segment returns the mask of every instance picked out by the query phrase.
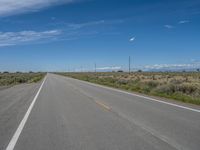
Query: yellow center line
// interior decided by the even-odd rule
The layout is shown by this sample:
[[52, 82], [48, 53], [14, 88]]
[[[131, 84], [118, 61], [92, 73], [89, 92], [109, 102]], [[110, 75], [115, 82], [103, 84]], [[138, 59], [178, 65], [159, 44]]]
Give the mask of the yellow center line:
[[95, 100], [96, 103], [101, 106], [105, 109], [109, 111], [111, 110], [111, 108], [105, 104], [99, 101]]

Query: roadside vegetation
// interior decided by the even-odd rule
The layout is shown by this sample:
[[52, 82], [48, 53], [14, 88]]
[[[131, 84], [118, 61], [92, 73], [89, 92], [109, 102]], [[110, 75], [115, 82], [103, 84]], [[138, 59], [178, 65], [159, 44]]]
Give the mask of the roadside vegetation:
[[118, 72], [112, 73], [58, 73], [61, 75], [67, 76], [78, 79], [86, 81], [104, 85], [108, 86], [125, 90], [132, 91], [149, 95], [163, 97], [189, 103], [200, 105], [200, 73], [196, 72], [181, 72], [175, 73], [169, 72], [171, 73], [158, 72], [160, 73], [152, 72], [139, 72], [128, 74], [129, 73]]
[[32, 73], [34, 72], [27, 73], [15, 72], [17, 73], [2, 72], [4, 73], [0, 73], [0, 86], [9, 86], [18, 84], [27, 83], [35, 83], [41, 80], [45, 75], [45, 73]]

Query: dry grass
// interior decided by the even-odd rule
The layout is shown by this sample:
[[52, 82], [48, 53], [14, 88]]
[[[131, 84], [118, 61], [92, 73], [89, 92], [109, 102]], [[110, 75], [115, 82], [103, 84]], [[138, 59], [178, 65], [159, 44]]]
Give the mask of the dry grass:
[[24, 83], [31, 83], [40, 81], [45, 75], [45, 73], [0, 73], [0, 86], [7, 86], [19, 84]]
[[60, 73], [60, 74], [87, 81], [100, 84], [109, 86], [126, 90], [138, 92], [150, 95], [158, 96], [162, 97], [169, 98], [181, 101], [200, 105], [200, 73], [187, 73], [189, 72], [181, 73], [164, 73], [160, 72], [160, 73], [145, 72], [139, 73], [140, 72], [136, 73], [131, 73], [130, 75], [127, 73], [72, 73]]

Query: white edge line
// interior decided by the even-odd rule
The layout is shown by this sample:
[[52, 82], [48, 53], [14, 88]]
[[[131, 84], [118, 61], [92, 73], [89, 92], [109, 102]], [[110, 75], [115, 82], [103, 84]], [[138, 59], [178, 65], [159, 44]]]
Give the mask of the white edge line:
[[77, 79], [73, 78], [71, 78], [85, 83], [86, 83], [90, 85], [93, 85], [94, 86], [103, 88], [108, 89], [114, 91], [115, 91], [126, 94], [130, 95], [135, 96], [146, 99], [153, 101], [154, 101], [165, 104], [172, 106], [173, 106], [184, 109], [200, 113], [200, 110], [191, 108], [189, 107], [182, 106], [177, 104], [172, 103], [163, 101], [161, 100], [159, 100], [145, 96], [140, 95], [124, 91], [117, 89], [116, 89], [109, 87], [93, 83]]
[[9, 143], [6, 149], [7, 150], [13, 150], [16, 144], [23, 129], [29, 116], [32, 109], [41, 90], [43, 86], [45, 81], [46, 81], [46, 77], [45, 77], [38, 91], [29, 107], [24, 117], [20, 123], [12, 138]]

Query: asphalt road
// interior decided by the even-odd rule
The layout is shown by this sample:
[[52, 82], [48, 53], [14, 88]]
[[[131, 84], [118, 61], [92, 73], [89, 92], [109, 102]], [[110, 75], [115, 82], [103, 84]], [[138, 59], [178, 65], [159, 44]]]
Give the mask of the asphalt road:
[[[24, 86], [21, 92], [19, 88], [13, 87], [13, 88], [0, 91], [0, 138], [1, 149], [6, 149], [8, 145], [12, 145], [13, 136], [19, 125], [31, 102], [36, 94], [36, 100], [22, 128], [18, 138], [14, 138], [16, 142], [13, 147], [16, 150], [173, 150], [177, 149], [182, 150], [200, 150], [200, 111], [186, 108], [159, 102], [149, 99], [128, 94], [127, 93], [97, 86], [81, 81], [57, 75], [48, 74], [39, 91], [37, 96], [37, 90], [40, 88], [38, 84]], [[11, 106], [16, 105], [12, 110], [7, 105]], [[6, 115], [8, 119], [6, 121]]]
[[39, 85], [40, 84], [21, 84], [23, 85], [19, 85], [9, 88], [0, 90], [0, 150], [4, 150], [8, 144], [11, 138], [14, 133], [27, 110], [37, 91], [38, 91]]

